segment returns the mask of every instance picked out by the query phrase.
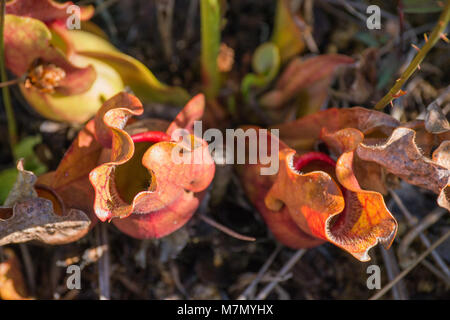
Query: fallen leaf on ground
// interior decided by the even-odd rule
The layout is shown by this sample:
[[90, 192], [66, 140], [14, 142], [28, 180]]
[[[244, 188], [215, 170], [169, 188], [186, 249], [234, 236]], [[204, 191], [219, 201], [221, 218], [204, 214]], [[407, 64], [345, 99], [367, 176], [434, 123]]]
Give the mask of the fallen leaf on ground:
[[12, 243], [21, 243], [33, 240], [53, 245], [63, 244], [75, 241], [84, 236], [89, 231], [90, 220], [82, 211], [75, 209], [65, 209], [65, 204], [53, 190], [41, 187], [35, 185], [37, 178], [32, 172], [24, 170], [22, 161], [19, 161], [17, 167], [19, 172], [17, 180], [14, 186], [5, 202], [4, 206], [0, 208], [0, 246]]

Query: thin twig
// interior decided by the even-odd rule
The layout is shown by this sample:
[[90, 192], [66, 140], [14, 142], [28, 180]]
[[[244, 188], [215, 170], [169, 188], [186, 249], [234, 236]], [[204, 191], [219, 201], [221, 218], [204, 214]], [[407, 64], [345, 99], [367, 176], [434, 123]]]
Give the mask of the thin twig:
[[245, 241], [254, 241], [257, 240], [253, 237], [242, 235], [217, 222], [201, 213], [200, 214], [199, 212], [198, 217], [206, 223], [229, 235], [237, 239]]
[[[293, 255], [278, 273], [277, 272], [276, 278], [283, 278], [284, 275], [290, 271], [290, 270], [306, 252], [306, 249], [300, 249]], [[261, 291], [256, 297], [256, 300], [263, 300], [268, 296], [278, 283], [279, 281], [274, 280], [264, 287]]]
[[[406, 223], [407, 223], [409, 227], [413, 227], [417, 222], [415, 218], [409, 211], [403, 203], [399, 196], [393, 191], [389, 190], [393, 200], [394, 200], [399, 207], [406, 219]], [[448, 279], [450, 276], [450, 272], [446, 264], [437, 252], [436, 250], [431, 253], [432, 258], [434, 259], [436, 263], [445, 274]], [[421, 232], [419, 235], [420, 240], [424, 244], [426, 248], [430, 247], [431, 243], [425, 234]]]
[[116, 279], [126, 288], [131, 292], [133, 293], [138, 297], [142, 299], [146, 299], [148, 295], [147, 295], [145, 291], [139, 287], [136, 283], [131, 280], [124, 274], [122, 274], [118, 272], [112, 272], [112, 277]]
[[0, 88], [7, 87], [18, 84], [19, 83], [23, 81], [24, 79], [24, 77], [20, 77], [15, 79], [14, 79], [3, 82], [0, 82]]
[[390, 103], [401, 89], [403, 85], [410, 77], [414, 72], [431, 49], [437, 42], [440, 39], [441, 35], [445, 30], [447, 25], [450, 18], [450, 0], [448, 0], [445, 7], [438, 20], [438, 22], [430, 35], [428, 40], [416, 55], [407, 68], [388, 93], [375, 105], [374, 109], [381, 109]]
[[173, 260], [171, 260], [170, 263], [170, 272], [175, 285], [178, 290], [183, 294], [186, 299], [188, 299], [190, 298], [187, 292], [180, 279], [179, 275], [179, 271], [177, 266]]
[[426, 260], [421, 261], [422, 266], [423, 265], [432, 273], [437, 277], [443, 281], [447, 287], [450, 287], [450, 279], [447, 277], [441, 272], [431, 263]]
[[[3, 105], [4, 105], [7, 119], [9, 138], [11, 150], [17, 142], [17, 128], [14, 113], [12, 106], [10, 94], [8, 86], [2, 87]], [[0, 13], [0, 81], [3, 83], [8, 82], [5, 65], [4, 42], [4, 30], [6, 7], [6, 0], [1, 0]]]
[[23, 243], [19, 244], [19, 245], [24, 263], [27, 280], [28, 286], [30, 290], [30, 294], [32, 297], [35, 293], [36, 286], [35, 283], [35, 276], [33, 264], [27, 245]]
[[450, 230], [449, 230], [441, 237], [434, 243], [422, 254], [407, 268], [400, 273], [395, 279], [391, 281], [378, 292], [369, 299], [371, 300], [376, 300], [383, 296], [388, 291], [412, 270], [423, 260], [435, 249], [450, 237]]
[[277, 246], [273, 253], [270, 256], [266, 261], [258, 272], [256, 276], [253, 280], [245, 290], [237, 299], [240, 300], [245, 300], [251, 295], [258, 284], [261, 280], [268, 269], [272, 264], [279, 252], [281, 251], [282, 245], [278, 244], [277, 245]]
[[110, 300], [110, 267], [109, 250], [107, 228], [107, 224], [101, 223], [97, 228], [97, 242], [98, 244], [97, 249], [102, 252], [99, 252], [100, 257], [98, 261], [99, 291], [100, 300]]
[[[392, 250], [387, 250], [381, 247], [381, 252], [387, 272], [388, 280], [391, 281], [400, 273], [399, 268], [394, 254]], [[408, 296], [404, 282], [400, 280], [400, 282], [393, 286], [393, 296], [395, 300], [407, 300]]]
[[443, 215], [448, 211], [442, 208], [437, 208], [431, 212], [424, 218], [415, 226], [407, 232], [405, 236], [402, 239], [398, 248], [398, 255], [401, 263], [407, 261], [409, 257], [408, 256], [408, 249], [411, 244], [417, 237], [419, 235], [428, 228], [437, 222]]

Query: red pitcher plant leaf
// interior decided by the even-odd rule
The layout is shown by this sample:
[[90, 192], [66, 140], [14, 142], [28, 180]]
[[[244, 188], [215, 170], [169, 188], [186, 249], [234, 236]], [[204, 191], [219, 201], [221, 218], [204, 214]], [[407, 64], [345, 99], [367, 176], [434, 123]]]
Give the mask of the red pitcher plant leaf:
[[[71, 14], [66, 11], [74, 3], [70, 1], [62, 3], [50, 0], [43, 0], [39, 1], [33, 0], [13, 0], [6, 3], [6, 13], [21, 16], [34, 18], [45, 22], [49, 22], [57, 20], [66, 20]], [[94, 15], [94, 6], [80, 6], [80, 20], [88, 20]]]
[[308, 107], [315, 111], [319, 108], [328, 94], [328, 88], [334, 72], [337, 67], [341, 65], [354, 63], [354, 59], [344, 55], [331, 54], [327, 55], [321, 55], [306, 59], [296, 58], [289, 63], [277, 82], [274, 89], [263, 95], [260, 100], [261, 105], [267, 108], [279, 108], [286, 105], [292, 99], [299, 96], [303, 89], [306, 93], [310, 90], [310, 94], [305, 98], [309, 100], [308, 105], [312, 105], [313, 100], [316, 107]]
[[[379, 193], [362, 190], [354, 177], [350, 179], [335, 169], [335, 162], [326, 154], [318, 152], [310, 152], [296, 156], [296, 152], [279, 140], [279, 170], [277, 174], [272, 176], [262, 176], [259, 172], [261, 164], [241, 166], [240, 171], [243, 184], [250, 199], [257, 207], [276, 238], [285, 245], [294, 248], [302, 248], [316, 246], [324, 241], [328, 241], [345, 250], [361, 261], [371, 260], [367, 252], [379, 242], [389, 248], [397, 229], [397, 224], [395, 220], [386, 208], [382, 197]], [[349, 147], [355, 148], [359, 140], [355, 138], [352, 143], [342, 143]], [[339, 167], [348, 161], [344, 152], [344, 157], [338, 163]], [[273, 136], [269, 136], [268, 140], [277, 138]], [[340, 183], [336, 182], [335, 175]]]
[[63, 200], [53, 190], [42, 185], [36, 185], [36, 176], [31, 172], [23, 169], [23, 160], [18, 162], [17, 168], [19, 172], [17, 180], [13, 188], [10, 192], [4, 204], [0, 209], [0, 246], [11, 243], [20, 243], [30, 241], [37, 241], [48, 244], [54, 245], [63, 244], [75, 241], [84, 236], [89, 231], [90, 219], [80, 210], [67, 208]]
[[157, 102], [183, 105], [189, 98], [189, 94], [182, 88], [169, 86], [160, 82], [146, 66], [132, 57], [122, 53], [109, 43], [97, 26], [87, 21], [93, 14], [93, 6], [80, 7], [81, 30], [69, 30], [67, 24], [76, 12], [68, 9], [72, 2], [59, 3], [52, 1], [15, 0], [7, 3], [7, 19], [5, 23], [5, 51], [7, 67], [20, 78], [25, 72], [28, 76], [25, 82], [20, 84], [21, 91], [28, 103], [44, 117], [57, 121], [83, 123], [90, 119], [100, 108], [105, 100], [124, 90], [126, 84], [141, 99], [147, 102]]
[[383, 167], [388, 171], [398, 176], [409, 183], [432, 191], [439, 194], [438, 204], [445, 208], [450, 209], [449, 203], [450, 199], [450, 187], [449, 183], [450, 175], [448, 141], [443, 141], [438, 149], [435, 150], [431, 159], [423, 155], [415, 142], [416, 132], [409, 128], [400, 127], [394, 130], [391, 135], [384, 144], [375, 146], [369, 146], [361, 143], [356, 150], [358, 156], [367, 161], [372, 161]]
[[38, 20], [12, 15], [5, 15], [5, 22], [4, 38], [5, 44], [5, 56], [6, 64], [11, 71], [18, 77], [28, 74], [28, 84], [39, 89], [47, 89], [48, 93], [56, 92], [67, 95], [80, 93], [84, 92], [90, 88], [96, 77], [96, 73], [92, 66], [80, 67], [76, 66], [69, 61], [67, 59], [61, 51], [50, 44], [52, 36], [48, 28], [43, 23]]
[[[214, 175], [215, 167], [206, 143], [192, 134], [193, 121], [201, 118], [204, 108], [204, 98], [202, 94], [193, 98], [170, 125], [156, 125], [151, 122], [147, 132], [142, 132], [142, 124], [136, 123], [126, 128], [127, 120], [133, 115], [142, 114], [142, 106], [136, 98], [125, 93], [121, 93], [107, 101], [99, 111], [95, 120], [98, 140], [105, 146], [101, 156], [101, 165], [92, 170], [89, 176], [91, 183], [95, 190], [94, 211], [101, 221], [111, 220], [120, 230], [136, 238], [160, 238], [180, 228], [190, 219], [199, 204], [198, 193], [204, 190], [210, 183]], [[190, 131], [190, 143], [171, 141], [172, 134], [178, 128]], [[173, 153], [183, 154], [183, 159], [202, 159], [198, 162], [190, 161], [178, 163], [174, 158]], [[134, 132], [141, 125], [140, 131], [132, 135], [127, 131]]]
[[92, 119], [86, 125], [78, 134], [78, 135], [63, 157], [56, 170], [39, 176], [37, 183], [41, 186], [51, 190], [59, 196], [65, 204], [69, 207], [78, 209], [84, 212], [90, 217], [92, 222], [91, 229], [97, 220], [93, 211], [92, 205], [94, 201], [94, 191], [89, 181], [88, 176], [90, 171], [97, 166], [102, 150], [102, 145], [97, 141], [95, 131], [95, 123]]
[[329, 132], [334, 132], [346, 128], [355, 128], [359, 130], [366, 136], [379, 136], [384, 137], [390, 135], [393, 129], [399, 126], [399, 122], [395, 119], [388, 115], [380, 112], [359, 107], [352, 107], [354, 108], [342, 109], [332, 108], [314, 113], [286, 123], [273, 126], [273, 128], [278, 128], [280, 133], [280, 139], [293, 148], [297, 150], [311, 150], [315, 143], [320, 139], [324, 127]]

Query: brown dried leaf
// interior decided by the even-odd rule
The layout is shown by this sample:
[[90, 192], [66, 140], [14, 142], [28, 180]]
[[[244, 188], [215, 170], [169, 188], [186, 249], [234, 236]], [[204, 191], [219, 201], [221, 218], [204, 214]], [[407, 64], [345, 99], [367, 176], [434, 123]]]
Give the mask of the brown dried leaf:
[[75, 209], [71, 209], [66, 213], [64, 202], [60, 199], [59, 195], [51, 189], [35, 185], [37, 178], [32, 172], [23, 169], [23, 161], [19, 160], [17, 167], [19, 172], [17, 180], [6, 201], [4, 206], [0, 209], [0, 246], [10, 243], [21, 243], [34, 240], [53, 245], [67, 243], [75, 241], [84, 236], [89, 231], [90, 220], [82, 211]]
[[427, 131], [436, 134], [447, 132], [450, 130], [450, 126], [449, 122], [439, 106], [435, 103], [428, 106], [426, 115], [425, 120], [425, 127]]
[[415, 143], [415, 138], [416, 134], [414, 130], [402, 127], [394, 130], [392, 134], [389, 138], [383, 145], [375, 146], [368, 146], [362, 143], [357, 147], [356, 152], [361, 159], [375, 162], [384, 167], [388, 171], [398, 176], [411, 184], [416, 185], [434, 192], [440, 194], [438, 202], [441, 206], [449, 208], [448, 204], [450, 197], [449, 188], [450, 168], [443, 166], [448, 160], [448, 142], [444, 142], [438, 150], [433, 155], [433, 160], [424, 156]]
[[90, 221], [88, 217], [80, 210], [72, 209], [64, 216], [60, 216], [56, 215], [53, 209], [53, 205], [51, 201], [43, 198], [35, 198], [16, 203], [12, 209], [13, 212], [11, 217], [5, 220], [0, 220], [0, 246], [12, 243], [21, 243], [34, 240], [48, 244], [55, 245], [63, 244], [75, 241], [85, 235], [89, 229]]

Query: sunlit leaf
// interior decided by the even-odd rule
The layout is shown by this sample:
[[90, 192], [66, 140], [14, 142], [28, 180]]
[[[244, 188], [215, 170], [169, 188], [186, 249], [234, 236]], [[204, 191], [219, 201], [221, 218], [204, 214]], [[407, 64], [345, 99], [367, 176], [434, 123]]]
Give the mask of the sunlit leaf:
[[5, 28], [4, 32], [5, 40], [5, 58], [7, 67], [18, 77], [23, 76], [33, 68], [33, 64], [41, 65], [45, 66], [51, 64], [63, 70], [65, 75], [55, 86], [55, 92], [66, 95], [83, 93], [91, 87], [96, 77], [96, 73], [92, 66], [88, 66], [78, 67], [68, 60], [61, 51], [50, 45], [51, 34], [45, 24], [38, 20], [12, 15], [5, 15]]
[[[246, 192], [250, 199], [261, 213], [268, 226], [279, 241], [292, 248], [302, 248], [315, 246], [324, 241], [328, 241], [344, 249], [361, 261], [369, 261], [368, 250], [380, 242], [387, 247], [391, 244], [397, 228], [397, 223], [385, 206], [382, 196], [375, 192], [362, 190], [357, 183], [356, 178], [348, 179], [349, 174], [346, 175], [339, 171], [335, 172], [333, 160], [318, 160], [327, 156], [306, 159], [310, 154], [301, 154], [296, 157], [295, 151], [280, 141], [279, 160], [279, 169], [277, 174], [273, 176], [265, 176], [260, 174], [261, 164], [252, 165], [248, 164], [239, 166], [239, 172]], [[343, 152], [341, 168], [347, 167], [352, 172], [351, 165], [348, 161], [347, 152]], [[352, 139], [347, 146], [354, 148], [361, 141]], [[336, 174], [341, 185], [337, 184], [332, 176]], [[267, 140], [276, 139], [273, 135]], [[348, 151], [351, 155], [354, 151]]]
[[[207, 144], [200, 139], [193, 136], [194, 146], [181, 145], [187, 158], [203, 159], [199, 162], [178, 163], [173, 159], [172, 150], [179, 145], [172, 141], [152, 143], [146, 142], [134, 143], [125, 126], [130, 116], [142, 113], [142, 107], [137, 99], [122, 92], [105, 103], [96, 118], [97, 137], [105, 147], [101, 157], [104, 163], [91, 171], [89, 177], [96, 194], [94, 208], [97, 217], [102, 221], [111, 220], [120, 230], [136, 238], [160, 238], [182, 227], [190, 218], [200, 203], [196, 194], [208, 186], [214, 176], [214, 163], [210, 156]], [[204, 97], [200, 94], [191, 100], [165, 132], [170, 135], [176, 128], [183, 128], [192, 132], [193, 121], [201, 117], [204, 109]], [[139, 122], [133, 124], [133, 131], [139, 126]], [[148, 127], [147, 130], [156, 130]]]
[[137, 60], [132, 57], [120, 52], [107, 41], [94, 34], [82, 31], [77, 30], [68, 32], [75, 51], [80, 55], [98, 60], [108, 65], [118, 72], [124, 83], [129, 86], [135, 95], [140, 99], [146, 102], [172, 103], [178, 105], [182, 105], [186, 103], [189, 98], [188, 93], [183, 89], [179, 87], [171, 87], [160, 82], [147, 67]]

